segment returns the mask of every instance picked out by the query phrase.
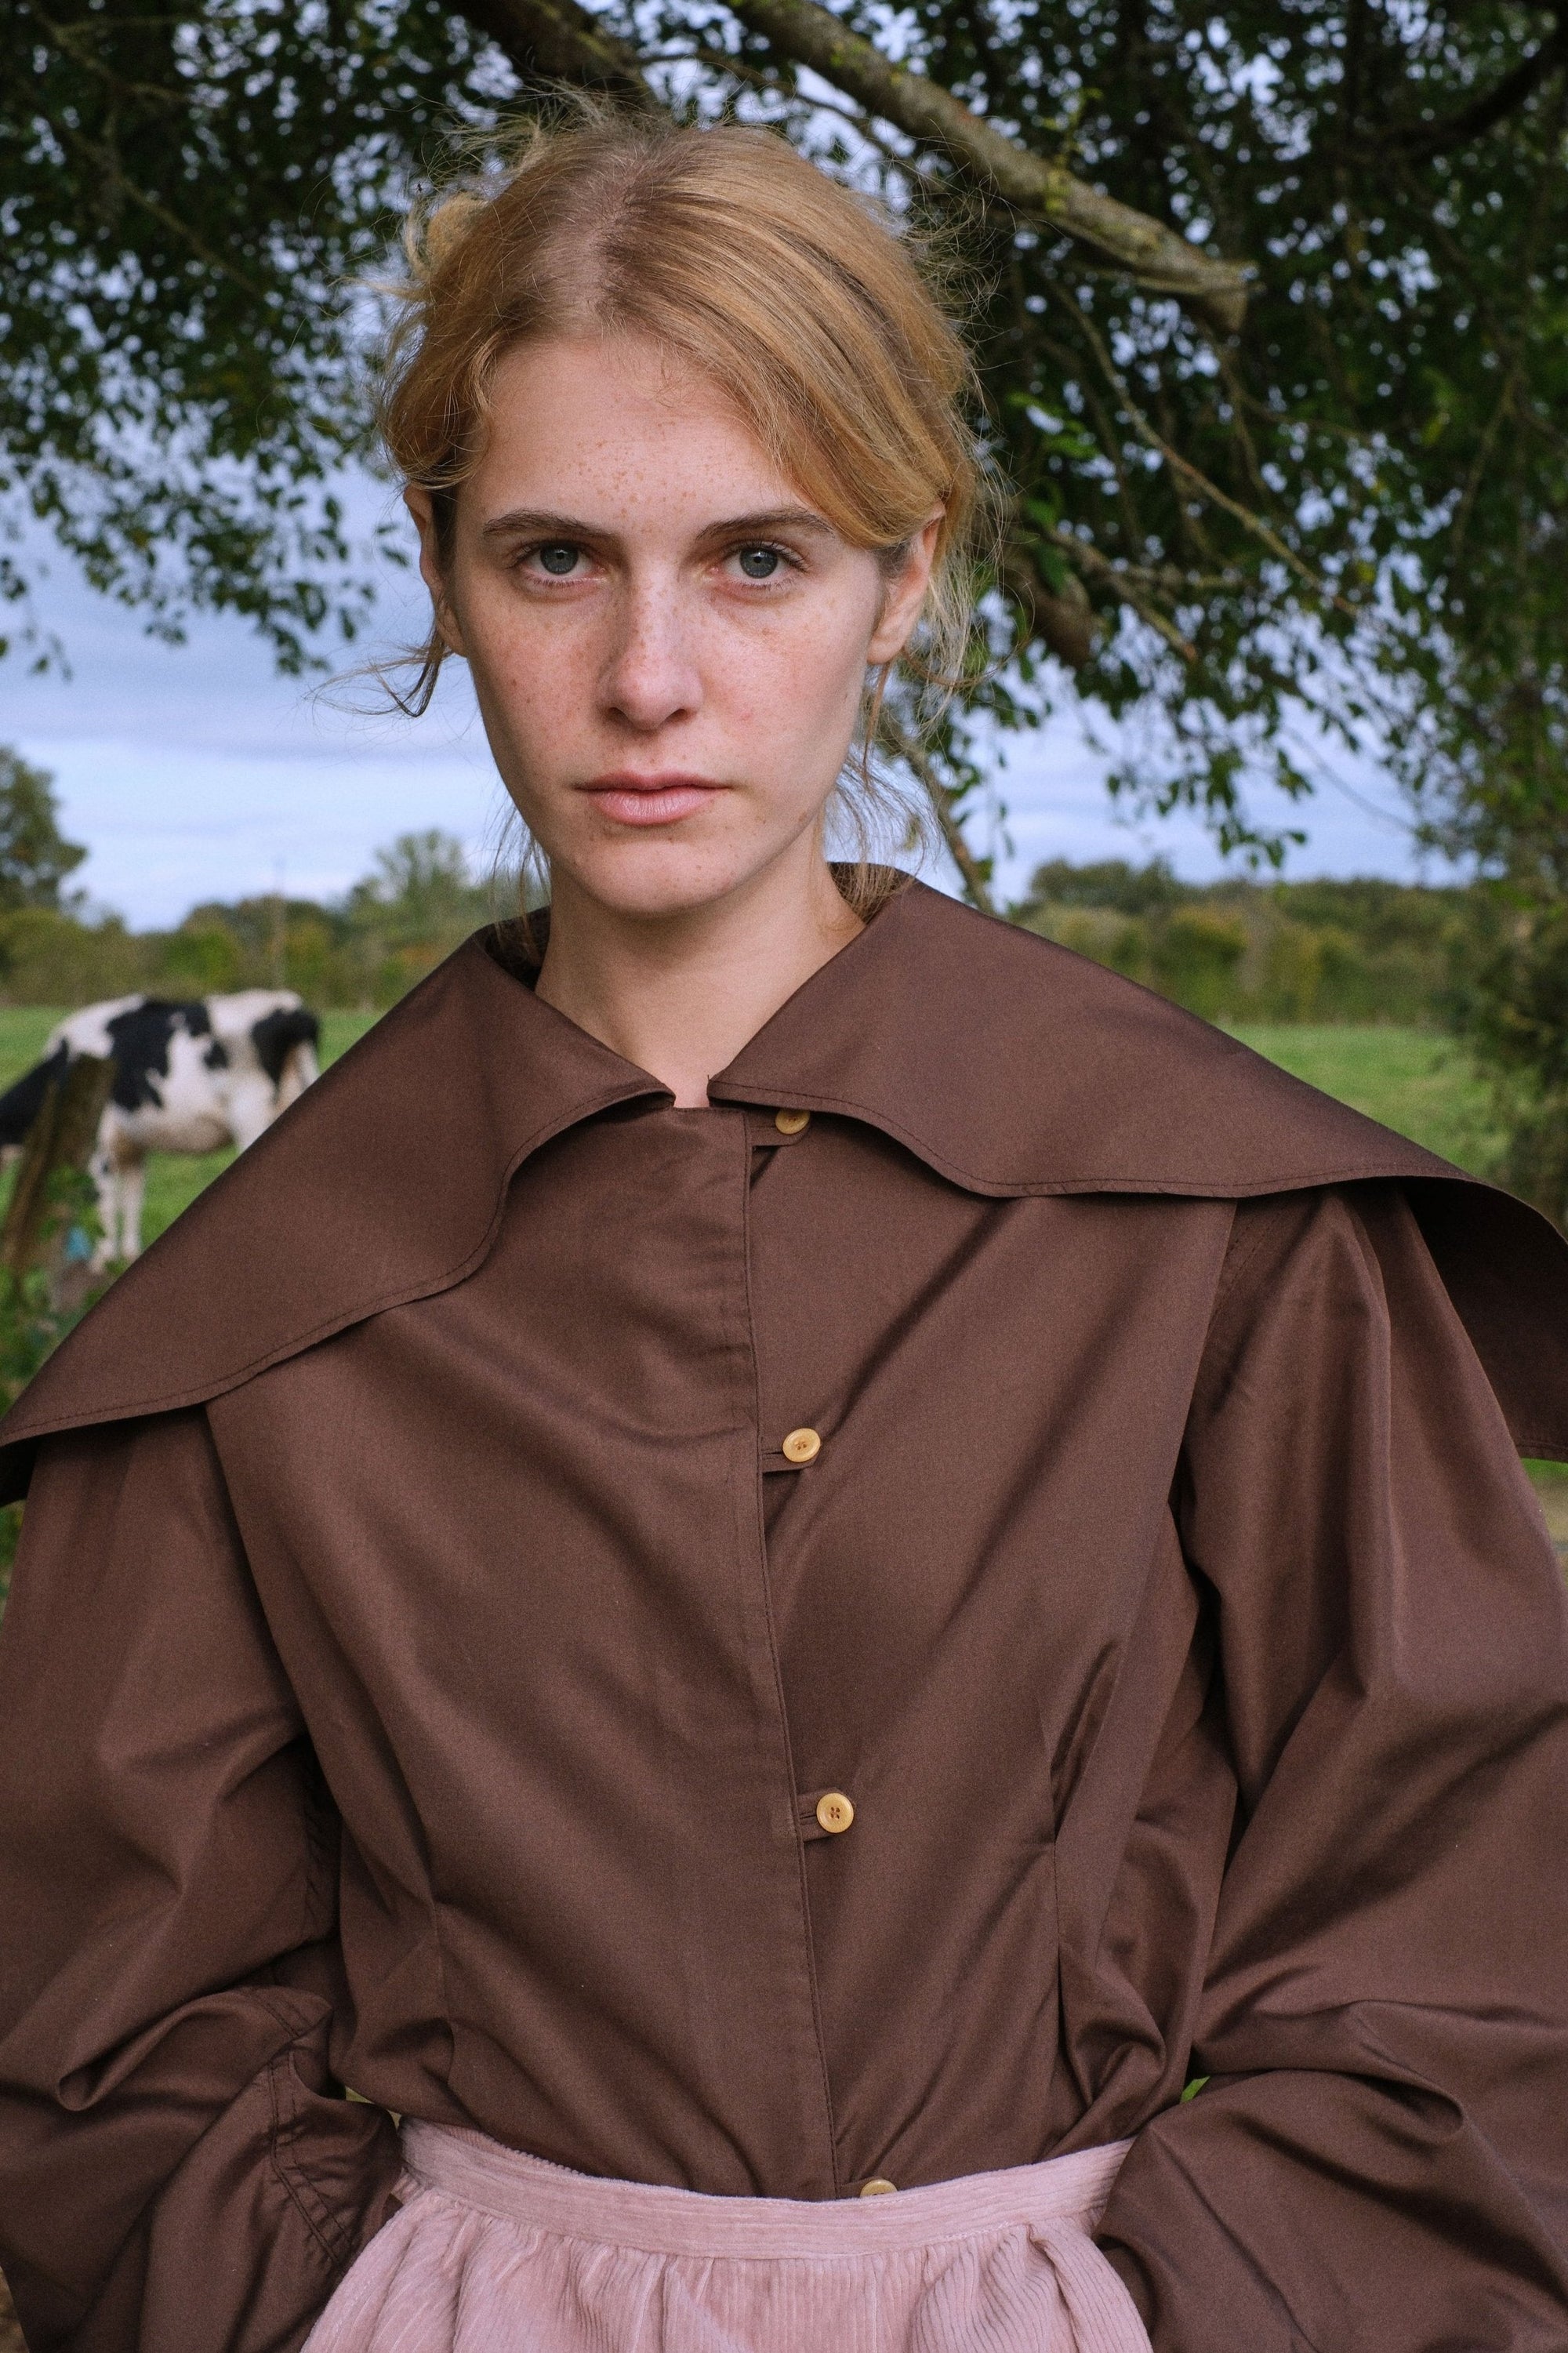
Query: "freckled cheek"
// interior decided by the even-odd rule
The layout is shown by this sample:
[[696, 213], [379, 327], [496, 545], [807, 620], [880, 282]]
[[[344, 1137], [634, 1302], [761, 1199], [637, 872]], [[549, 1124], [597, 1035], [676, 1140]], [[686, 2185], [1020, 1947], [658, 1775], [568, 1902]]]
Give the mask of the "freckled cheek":
[[469, 633], [470, 667], [489, 725], [500, 726], [520, 750], [539, 753], [594, 718], [597, 669], [594, 649], [581, 638], [559, 629], [535, 630], [512, 622], [510, 626], [481, 625]]
[[714, 643], [704, 664], [710, 699], [721, 702], [735, 720], [769, 730], [781, 742], [816, 734], [825, 725], [840, 723], [857, 711], [865, 676], [858, 617], [833, 613], [813, 617], [810, 621], [765, 632], [735, 633], [727, 643]]

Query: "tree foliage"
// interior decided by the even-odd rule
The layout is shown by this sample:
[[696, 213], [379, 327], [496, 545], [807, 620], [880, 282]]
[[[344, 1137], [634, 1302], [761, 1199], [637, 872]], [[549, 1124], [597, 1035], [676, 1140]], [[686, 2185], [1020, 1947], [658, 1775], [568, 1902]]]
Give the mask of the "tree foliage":
[[474, 878], [462, 841], [443, 830], [402, 834], [377, 852], [371, 871], [339, 899], [327, 902], [274, 895], [196, 906], [174, 932], [128, 938], [124, 946], [154, 985], [193, 994], [258, 986], [293, 987], [315, 1006], [380, 1009], [392, 1004], [474, 931], [508, 910], [517, 895], [500, 874], [489, 884]]
[[[1305, 791], [1324, 740], [1382, 741], [1439, 826], [1463, 824], [1478, 801], [1562, 795], [1568, 360], [1568, 18], [1560, 7], [1471, 0], [918, 0], [894, 13], [876, 0], [13, 0], [0, 56], [0, 214], [8, 258], [0, 406], [4, 491], [74, 549], [93, 578], [173, 632], [194, 605], [248, 613], [295, 665], [322, 623], [363, 624], [365, 566], [333, 484], [341, 466], [367, 455], [373, 297], [397, 206], [457, 127], [481, 132], [547, 79], [599, 83], [644, 101], [773, 121], [961, 258], [982, 361], [990, 443], [1016, 500], [977, 710], [1001, 731], [1034, 721], [1069, 672], [1092, 707], [1136, 728], [1116, 782], [1150, 807], [1199, 807], [1228, 846], [1257, 839], [1246, 798], [1252, 779]], [[949, 825], [978, 775], [963, 718], [939, 742], [931, 775]]]
[[29, 765], [11, 749], [0, 746], [0, 914], [25, 907], [58, 909], [66, 878], [87, 858], [86, 849], [65, 839], [58, 829], [58, 807], [50, 774]]
[[494, 913], [486, 892], [471, 879], [468, 857], [460, 840], [439, 828], [405, 834], [376, 853], [373, 871], [349, 892], [342, 916], [349, 930], [373, 933], [390, 944], [421, 946], [434, 940], [462, 936]]
[[1202, 885], [1181, 881], [1163, 860], [1139, 867], [1116, 860], [1079, 866], [1058, 859], [1037, 867], [1026, 898], [1010, 911], [1014, 920], [1157, 990], [1206, 1018], [1229, 1024], [1396, 1023], [1434, 1030], [1450, 1018], [1459, 974], [1473, 959], [1478, 928], [1484, 929], [1485, 905], [1475, 886], [1426, 887], [1372, 878], [1290, 881], [1237, 875]]
[[0, 912], [0, 1003], [67, 1006], [141, 991], [180, 999], [252, 987], [293, 987], [315, 1006], [374, 1010], [387, 1008], [473, 932], [517, 906], [518, 876], [500, 867], [486, 881], [472, 876], [463, 844], [448, 833], [434, 830], [399, 837], [377, 853], [372, 871], [338, 899], [323, 902], [269, 893], [230, 902], [198, 903], [174, 929], [132, 933], [119, 916], [100, 914], [89, 922], [62, 908], [34, 904]]

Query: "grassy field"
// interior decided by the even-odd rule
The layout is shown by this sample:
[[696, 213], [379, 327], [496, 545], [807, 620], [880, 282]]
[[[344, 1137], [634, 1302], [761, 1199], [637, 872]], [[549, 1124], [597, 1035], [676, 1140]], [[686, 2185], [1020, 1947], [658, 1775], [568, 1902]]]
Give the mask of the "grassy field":
[[1457, 1043], [1421, 1030], [1394, 1027], [1240, 1027], [1234, 1034], [1282, 1068], [1475, 1173], [1485, 1173], [1494, 1160], [1500, 1140], [1489, 1129], [1488, 1091]]

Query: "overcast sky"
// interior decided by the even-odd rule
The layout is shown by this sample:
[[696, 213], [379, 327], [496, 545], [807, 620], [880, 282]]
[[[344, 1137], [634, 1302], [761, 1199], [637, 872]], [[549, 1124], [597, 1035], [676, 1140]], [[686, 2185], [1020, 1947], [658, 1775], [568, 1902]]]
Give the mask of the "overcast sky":
[[[135, 617], [92, 594], [57, 558], [39, 598], [40, 616], [66, 643], [71, 677], [30, 676], [16, 658], [0, 664], [0, 738], [54, 773], [68, 835], [91, 849], [79, 877], [95, 901], [142, 926], [170, 924], [201, 899], [230, 899], [284, 887], [293, 896], [332, 896], [366, 871], [375, 849], [403, 831], [440, 826], [458, 835], [487, 865], [505, 805], [458, 665], [438, 708], [419, 722], [353, 715], [325, 703], [313, 687], [276, 676], [265, 648], [240, 622], [204, 622], [184, 649], [167, 649], [146, 638]], [[1116, 818], [1102, 786], [1100, 765], [1068, 718], [1015, 747], [996, 786], [1014, 849], [1002, 863], [1002, 890], [1015, 896], [1042, 859], [1169, 856], [1180, 872], [1198, 880], [1221, 865], [1200, 826], [1189, 818], [1131, 829]], [[1376, 774], [1355, 775], [1354, 797], [1328, 785], [1296, 819], [1310, 835], [1288, 872], [1411, 876], [1417, 871], [1394, 794]], [[380, 610], [382, 642], [391, 646], [420, 632], [420, 617], [403, 576], [394, 573]]]

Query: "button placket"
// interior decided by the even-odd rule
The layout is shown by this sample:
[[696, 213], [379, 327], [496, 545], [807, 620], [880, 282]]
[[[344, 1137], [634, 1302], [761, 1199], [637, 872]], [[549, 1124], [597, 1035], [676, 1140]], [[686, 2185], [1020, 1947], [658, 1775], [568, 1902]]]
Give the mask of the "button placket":
[[[782, 1768], [783, 1785], [775, 1784], [775, 1829], [786, 1834], [758, 1863], [765, 1862], [781, 1907], [776, 1965], [787, 2007], [772, 2033], [797, 2066], [798, 2123], [794, 2135], [802, 2150], [790, 2160], [790, 2179], [805, 2179], [805, 2167], [833, 2184], [832, 2195], [842, 2194], [809, 1912], [798, 1842], [787, 1841], [789, 1799], [797, 1788], [771, 1593], [766, 1525], [753, 1477], [745, 1529], [737, 1528], [737, 1554], [749, 1568], [741, 1584], [748, 1622], [748, 1653], [754, 1672], [759, 1723], [777, 1741], [775, 1770]], [[753, 1450], [759, 1434], [760, 1361], [750, 1271], [754, 1119], [737, 1124], [742, 1140], [740, 1327], [748, 1365], [744, 1409]], [[786, 1892], [782, 1872], [774, 1878], [773, 1868], [788, 1859], [792, 1883]]]

